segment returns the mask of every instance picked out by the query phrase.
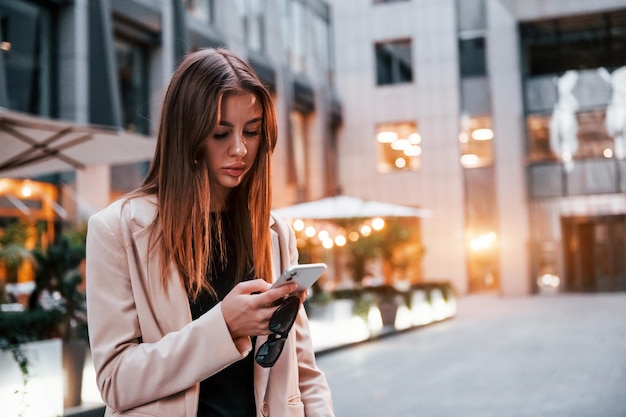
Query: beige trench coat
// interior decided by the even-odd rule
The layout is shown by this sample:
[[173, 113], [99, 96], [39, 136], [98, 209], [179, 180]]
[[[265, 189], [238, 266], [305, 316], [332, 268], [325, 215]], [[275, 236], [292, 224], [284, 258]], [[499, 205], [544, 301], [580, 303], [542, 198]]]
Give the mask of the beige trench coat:
[[[250, 354], [251, 341], [243, 354], [237, 349], [229, 333], [219, 304], [196, 320], [192, 321], [188, 299], [174, 264], [170, 266], [168, 293], [160, 286], [158, 248], [150, 245], [151, 225], [156, 213], [156, 200], [153, 196], [119, 200], [92, 216], [88, 223], [86, 273], [89, 334], [99, 390], [106, 405], [105, 416], [135, 416], [196, 417], [200, 381]], [[258, 416], [285, 417], [333, 417], [331, 397], [325, 376], [316, 365], [306, 313], [302, 306], [280, 358], [271, 369], [254, 365], [254, 385]], [[289, 265], [297, 262], [296, 240], [291, 230], [282, 220], [272, 217], [270, 225], [273, 245], [274, 280]], [[259, 337], [255, 346], [260, 346], [267, 337]]]

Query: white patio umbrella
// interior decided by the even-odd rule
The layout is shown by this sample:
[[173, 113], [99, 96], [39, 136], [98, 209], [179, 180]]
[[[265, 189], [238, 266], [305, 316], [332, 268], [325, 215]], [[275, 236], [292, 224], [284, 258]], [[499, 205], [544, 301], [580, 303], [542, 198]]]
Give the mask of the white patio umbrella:
[[145, 136], [106, 126], [82, 125], [71, 122], [49, 119], [7, 110], [0, 107], [0, 177], [30, 177], [75, 169], [82, 169], [89, 165], [106, 164], [120, 164], [151, 160], [155, 149], [156, 141]]
[[330, 219], [353, 218], [388, 217], [429, 217], [430, 213], [425, 209], [382, 202], [365, 200], [350, 196], [341, 195], [325, 198], [313, 201], [294, 205], [273, 210], [274, 214], [280, 217], [294, 219]]

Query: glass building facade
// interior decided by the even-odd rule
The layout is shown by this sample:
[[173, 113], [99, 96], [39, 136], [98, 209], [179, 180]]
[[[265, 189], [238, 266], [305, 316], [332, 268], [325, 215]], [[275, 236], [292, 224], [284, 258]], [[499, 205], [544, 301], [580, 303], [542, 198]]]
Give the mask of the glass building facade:
[[[281, 206], [331, 194], [338, 187], [336, 132], [342, 111], [333, 86], [333, 57], [330, 10], [327, 4], [318, 0], [236, 0], [0, 0], [0, 107], [12, 112], [88, 125], [105, 126], [154, 139], [163, 90], [176, 64], [186, 52], [205, 47], [225, 46], [248, 60], [271, 90], [276, 101], [281, 135], [276, 151], [275, 204]], [[124, 164], [114, 162], [106, 166], [50, 173], [33, 179], [53, 184], [58, 188], [57, 203], [64, 207], [67, 218], [56, 218], [59, 224], [78, 221], [141, 183], [147, 171], [150, 160], [136, 163]], [[320, 178], [319, 182], [305, 180], [311, 177]]]
[[[345, 110], [340, 149], [342, 186], [348, 194], [426, 208], [434, 214], [422, 224], [425, 248], [424, 275], [425, 279], [449, 279], [461, 293], [493, 292], [512, 295], [552, 291], [626, 291], [625, 224], [625, 119], [626, 1], [606, 0], [576, 3], [547, 0], [532, 2], [520, 0], [443, 0], [426, 4], [417, 0], [364, 2], [333, 0], [338, 85]], [[402, 155], [403, 146], [418, 146], [419, 156]]]

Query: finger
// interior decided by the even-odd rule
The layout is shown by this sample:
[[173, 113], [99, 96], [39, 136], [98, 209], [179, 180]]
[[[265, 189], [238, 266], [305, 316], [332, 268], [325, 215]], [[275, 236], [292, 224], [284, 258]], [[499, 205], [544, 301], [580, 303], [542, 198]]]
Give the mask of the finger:
[[263, 293], [258, 295], [260, 305], [271, 305], [278, 300], [284, 298], [295, 291], [297, 288], [297, 284], [293, 283], [289, 283], [291, 284], [282, 285], [279, 287], [271, 288]]
[[256, 279], [252, 280], [246, 281], [241, 282], [234, 287], [233, 290], [236, 293], [242, 294], [261, 293], [267, 291], [267, 289], [271, 287], [271, 285], [265, 281], [261, 279]]
[[301, 303], [304, 303], [308, 297], [309, 292], [308, 291], [307, 289], [296, 294], [300, 299]]

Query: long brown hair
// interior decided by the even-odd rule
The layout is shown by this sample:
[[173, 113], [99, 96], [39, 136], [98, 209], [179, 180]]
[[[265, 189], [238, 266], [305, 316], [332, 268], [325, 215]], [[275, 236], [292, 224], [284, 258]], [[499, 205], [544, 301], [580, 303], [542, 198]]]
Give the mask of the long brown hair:
[[224, 95], [245, 92], [253, 93], [262, 106], [263, 114], [260, 146], [253, 166], [240, 185], [231, 190], [226, 204], [234, 215], [233, 233], [235, 238], [234, 257], [238, 282], [248, 274], [270, 281], [272, 272], [271, 241], [269, 226], [271, 202], [271, 156], [277, 140], [277, 125], [275, 108], [269, 92], [248, 64], [227, 49], [200, 49], [187, 55], [173, 74], [164, 99], [155, 154], [147, 176], [139, 192], [146, 194], [157, 194], [158, 212], [153, 228], [161, 253], [161, 282], [167, 291], [167, 273], [170, 262], [174, 261], [189, 295], [195, 298], [203, 288], [214, 294], [214, 288], [205, 275], [216, 261], [211, 255], [215, 249], [223, 250], [223, 244], [217, 236], [222, 236], [221, 217], [211, 218], [211, 202], [210, 181], [205, 161], [206, 141], [216, 125]]

